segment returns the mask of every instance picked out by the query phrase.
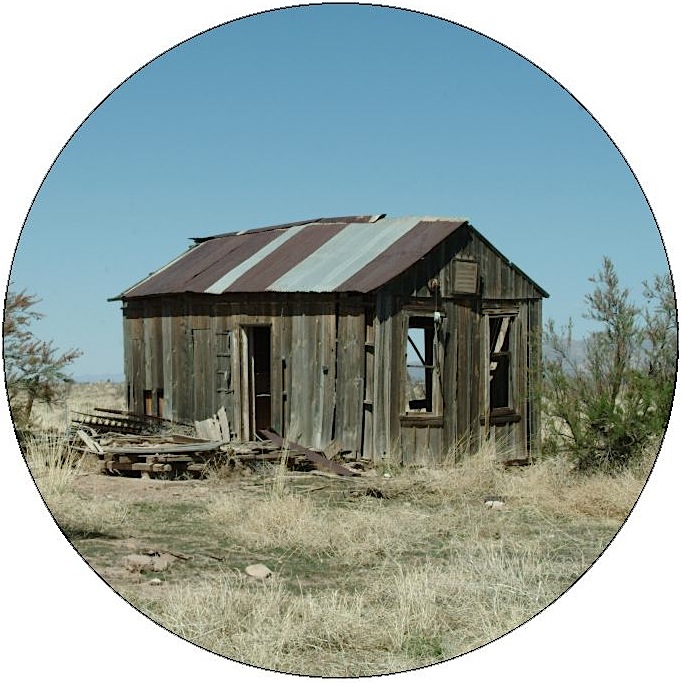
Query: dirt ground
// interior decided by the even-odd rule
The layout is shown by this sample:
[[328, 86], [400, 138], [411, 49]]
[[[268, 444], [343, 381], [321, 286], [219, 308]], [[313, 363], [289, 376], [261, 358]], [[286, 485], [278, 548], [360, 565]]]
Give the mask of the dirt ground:
[[210, 486], [201, 480], [169, 480], [113, 476], [97, 473], [87, 473], [78, 477], [74, 483], [74, 491], [88, 495], [101, 495], [137, 501], [150, 501], [161, 502], [167, 500], [168, 496], [174, 497], [178, 500], [195, 500], [208, 493]]
[[[113, 505], [132, 511], [125, 519], [102, 530], [93, 530], [85, 523], [83, 532], [73, 528], [64, 529], [66, 535], [87, 563], [118, 592], [125, 595], [133, 591], [136, 598], [155, 597], [172, 586], [184, 583], [198, 573], [209, 575], [224, 569], [235, 569], [242, 573], [251, 564], [265, 562], [272, 564], [272, 556], [223, 544], [215, 530], [197, 522], [217, 497], [237, 496], [261, 500], [271, 490], [272, 474], [227, 477], [218, 479], [167, 480], [140, 477], [112, 476], [100, 473], [83, 473], [73, 482], [73, 493], [82, 500], [97, 501], [97, 515], [104, 514], [99, 506]], [[288, 490], [336, 500], [361, 495], [370, 490], [377, 477], [329, 478], [321, 474], [288, 474], [287, 484]]]

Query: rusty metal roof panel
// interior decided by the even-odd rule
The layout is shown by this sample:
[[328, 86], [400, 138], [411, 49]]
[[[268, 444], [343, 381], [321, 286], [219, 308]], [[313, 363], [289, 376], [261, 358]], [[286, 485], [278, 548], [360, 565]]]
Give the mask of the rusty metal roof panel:
[[334, 291], [354, 274], [376, 259], [396, 240], [409, 231], [419, 222], [419, 218], [407, 217], [394, 219], [385, 219], [373, 224], [351, 223], [269, 286], [267, 290], [281, 292], [327, 292]]
[[226, 237], [200, 243], [190, 249], [166, 266], [138, 284], [123, 293], [122, 298], [182, 292], [203, 292], [230, 271], [275, 240], [283, 230], [240, 235], [230, 235]]
[[464, 223], [462, 219], [439, 219], [419, 217], [386, 218], [382, 215], [320, 219], [199, 239], [195, 245], [169, 264], [124, 292], [120, 297], [124, 299], [135, 297], [189, 292], [215, 294], [243, 292], [369, 292], [379, 287], [408, 268]]
[[350, 276], [335, 287], [335, 291], [356, 292], [369, 292], [379, 287], [406, 270], [417, 260], [424, 256], [456, 230], [467, 222], [463, 220], [418, 220], [412, 228], [399, 235], [396, 234], [391, 242], [386, 244], [379, 256], [353, 272]]
[[[243, 260], [226, 270], [220, 278], [205, 289], [205, 293], [215, 294], [221, 294], [240, 278], [254, 268], [268, 256], [273, 253], [283, 248], [286, 242], [305, 229], [306, 225], [297, 225], [285, 229], [274, 231], [275, 238], [270, 240], [259, 249]], [[258, 234], [268, 234], [266, 233], [255, 233]], [[223, 238], [223, 242], [228, 238]]]
[[270, 289], [272, 284], [313, 253], [338, 233], [346, 227], [347, 223], [341, 222], [316, 224], [314, 230], [310, 229], [298, 232], [279, 249], [265, 256], [260, 260], [258, 264], [233, 282], [225, 291], [231, 292], [257, 292]]

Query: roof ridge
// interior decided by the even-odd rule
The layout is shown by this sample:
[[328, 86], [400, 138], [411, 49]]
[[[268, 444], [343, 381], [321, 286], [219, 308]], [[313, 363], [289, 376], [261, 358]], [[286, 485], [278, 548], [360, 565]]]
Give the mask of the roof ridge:
[[233, 231], [202, 237], [194, 237], [190, 238], [197, 244], [219, 238], [237, 235], [250, 234], [258, 232], [264, 232], [320, 223], [324, 224], [341, 223], [352, 223], [356, 222], [365, 223], [369, 223], [384, 218], [387, 214], [379, 214], [375, 215], [362, 215], [335, 217], [323, 217], [293, 222]]

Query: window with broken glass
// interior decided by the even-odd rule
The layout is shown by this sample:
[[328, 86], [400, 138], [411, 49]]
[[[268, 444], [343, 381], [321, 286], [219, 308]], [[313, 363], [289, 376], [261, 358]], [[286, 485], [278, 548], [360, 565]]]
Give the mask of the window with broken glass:
[[440, 391], [439, 354], [439, 348], [435, 321], [433, 316], [409, 315], [407, 319], [407, 326], [404, 381], [405, 397], [405, 412], [409, 414], [439, 414], [441, 409]]
[[512, 415], [514, 410], [511, 387], [512, 383], [512, 334], [514, 322], [514, 316], [510, 315], [489, 316], [489, 410], [492, 417], [497, 416]]

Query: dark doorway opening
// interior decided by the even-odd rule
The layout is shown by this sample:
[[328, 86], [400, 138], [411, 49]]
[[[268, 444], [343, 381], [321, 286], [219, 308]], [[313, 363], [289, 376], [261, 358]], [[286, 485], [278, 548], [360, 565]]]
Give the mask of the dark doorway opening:
[[262, 430], [271, 429], [272, 423], [271, 352], [271, 331], [269, 327], [261, 326], [249, 327], [247, 332], [248, 338], [251, 404], [253, 432], [257, 433]]

